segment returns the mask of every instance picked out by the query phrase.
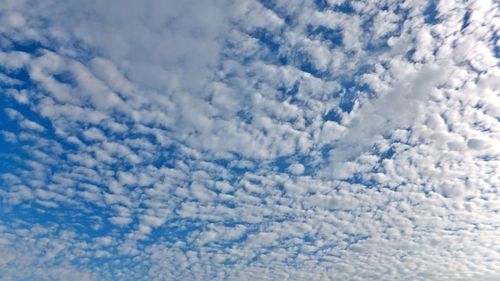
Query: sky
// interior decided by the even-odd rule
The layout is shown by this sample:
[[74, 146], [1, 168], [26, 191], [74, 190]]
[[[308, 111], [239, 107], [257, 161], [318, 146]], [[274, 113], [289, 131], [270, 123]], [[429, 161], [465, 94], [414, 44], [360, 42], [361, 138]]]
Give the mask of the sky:
[[500, 3], [494, 0], [377, 0], [355, 1], [333, 0], [145, 0], [0, 0], [0, 280], [416, 280], [500, 281]]

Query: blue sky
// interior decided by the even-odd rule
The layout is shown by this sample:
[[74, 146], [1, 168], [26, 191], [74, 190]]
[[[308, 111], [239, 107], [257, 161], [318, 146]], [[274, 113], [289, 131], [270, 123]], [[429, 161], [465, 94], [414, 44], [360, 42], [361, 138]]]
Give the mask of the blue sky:
[[108, 1], [0, 0], [0, 280], [499, 280], [500, 265], [500, 197], [500, 129], [499, 6], [493, 1], [300, 1], [234, 1], [112, 0]]

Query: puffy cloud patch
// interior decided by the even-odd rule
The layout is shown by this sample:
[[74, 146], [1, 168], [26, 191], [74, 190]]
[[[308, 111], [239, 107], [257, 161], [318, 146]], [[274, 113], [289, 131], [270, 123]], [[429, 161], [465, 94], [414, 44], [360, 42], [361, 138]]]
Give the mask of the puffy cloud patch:
[[63, 280], [277, 280], [371, 280], [375, 279], [448, 280], [496, 280], [499, 269], [498, 187], [500, 183], [500, 115], [497, 6], [493, 2], [399, 1], [360, 2], [338, 1], [222, 1], [105, 1], [5, 1], [0, 7], [0, 213], [0, 276], [10, 279]]

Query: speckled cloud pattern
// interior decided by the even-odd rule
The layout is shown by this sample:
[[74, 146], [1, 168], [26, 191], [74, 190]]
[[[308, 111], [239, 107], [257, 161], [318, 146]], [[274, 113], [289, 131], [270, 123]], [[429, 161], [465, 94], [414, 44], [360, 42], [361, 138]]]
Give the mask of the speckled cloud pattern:
[[429, 280], [492, 281], [500, 279], [500, 3], [494, 0], [383, 0], [379, 1], [309, 0], [184, 0], [106, 0], [0, 0], [0, 280], [104, 280]]

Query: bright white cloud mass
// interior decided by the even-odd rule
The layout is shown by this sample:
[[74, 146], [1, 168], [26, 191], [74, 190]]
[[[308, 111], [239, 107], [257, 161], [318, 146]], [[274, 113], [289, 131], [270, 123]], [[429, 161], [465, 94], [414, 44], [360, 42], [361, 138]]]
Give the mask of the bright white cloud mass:
[[500, 5], [496, 0], [452, 1], [237, 0], [178, 1], [170, 0], [87, 0], [0, 0], [0, 280], [491, 280], [500, 280]]

